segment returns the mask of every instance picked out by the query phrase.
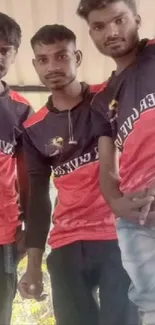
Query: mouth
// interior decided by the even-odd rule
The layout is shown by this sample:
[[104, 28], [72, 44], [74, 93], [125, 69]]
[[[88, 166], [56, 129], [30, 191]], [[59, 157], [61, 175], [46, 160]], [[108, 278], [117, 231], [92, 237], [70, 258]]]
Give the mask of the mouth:
[[119, 45], [124, 41], [122, 40], [113, 40], [115, 41], [111, 41], [107, 42], [106, 46], [115, 46]]
[[4, 67], [1, 63], [0, 65], [0, 71], [3, 71], [4, 69]]
[[46, 76], [46, 80], [55, 81], [60, 79], [64, 77], [64, 74], [54, 74], [52, 75]]

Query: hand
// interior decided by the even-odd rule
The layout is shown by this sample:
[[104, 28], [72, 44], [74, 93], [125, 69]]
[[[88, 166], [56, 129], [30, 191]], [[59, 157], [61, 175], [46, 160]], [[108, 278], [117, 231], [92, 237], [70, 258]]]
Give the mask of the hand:
[[113, 199], [111, 202], [111, 207], [116, 216], [127, 220], [133, 222], [140, 224], [142, 224], [142, 221], [146, 219], [150, 210], [151, 205], [154, 200], [154, 198], [152, 195], [148, 195], [147, 190], [143, 190], [145, 191], [131, 193], [129, 194], [125, 194], [120, 198]]
[[32, 271], [32, 270], [26, 272], [21, 279], [18, 284], [18, 289], [23, 299], [34, 299], [38, 301], [41, 301], [45, 299], [47, 295], [43, 294], [42, 296], [43, 289], [42, 274], [41, 270], [36, 270]]
[[19, 229], [17, 229], [16, 236], [16, 240], [18, 255], [19, 261], [26, 255], [26, 251], [25, 238], [25, 231], [21, 230], [21, 228]]
[[152, 196], [154, 197], [154, 201], [152, 202], [150, 207], [148, 213], [147, 217], [144, 223], [144, 225], [152, 227], [150, 226], [153, 226], [154, 228], [155, 224], [155, 184], [152, 184], [147, 190], [147, 196]]

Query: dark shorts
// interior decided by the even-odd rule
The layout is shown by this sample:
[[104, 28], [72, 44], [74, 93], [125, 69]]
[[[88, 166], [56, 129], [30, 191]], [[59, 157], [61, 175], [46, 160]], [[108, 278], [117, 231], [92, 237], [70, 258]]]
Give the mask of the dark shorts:
[[[111, 241], [81, 241], [53, 250], [52, 251], [47, 260], [48, 270], [50, 274], [52, 286], [52, 290], [54, 309], [57, 325], [138, 325], [139, 321], [137, 308], [128, 300], [128, 289], [131, 281], [122, 266], [120, 251], [116, 240]], [[99, 294], [97, 294], [97, 290], [99, 287]]]

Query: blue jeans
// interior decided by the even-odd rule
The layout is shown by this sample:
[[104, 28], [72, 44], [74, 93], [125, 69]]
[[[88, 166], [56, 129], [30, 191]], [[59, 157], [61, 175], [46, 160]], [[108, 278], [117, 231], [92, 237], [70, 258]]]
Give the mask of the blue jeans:
[[117, 219], [117, 232], [119, 241], [119, 245], [121, 250], [122, 262], [124, 267], [132, 281], [129, 291], [129, 298], [132, 302], [138, 306], [140, 313], [142, 317], [143, 324], [148, 325], [155, 325], [155, 228], [149, 228], [132, 223], [122, 219]]

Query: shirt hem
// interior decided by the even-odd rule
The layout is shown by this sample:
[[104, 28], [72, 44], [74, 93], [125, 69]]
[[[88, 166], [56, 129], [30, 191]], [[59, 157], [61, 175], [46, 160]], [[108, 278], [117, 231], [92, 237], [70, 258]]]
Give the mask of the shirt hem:
[[105, 234], [100, 236], [101, 235], [91, 236], [81, 235], [73, 237], [67, 238], [66, 239], [62, 241], [63, 240], [58, 240], [54, 242], [49, 237], [48, 243], [51, 247], [53, 249], [59, 248], [73, 243], [77, 241], [97, 241], [104, 240], [102, 241], [111, 240], [118, 240], [116, 233], [115, 234], [109, 235], [107, 233], [107, 237]]

